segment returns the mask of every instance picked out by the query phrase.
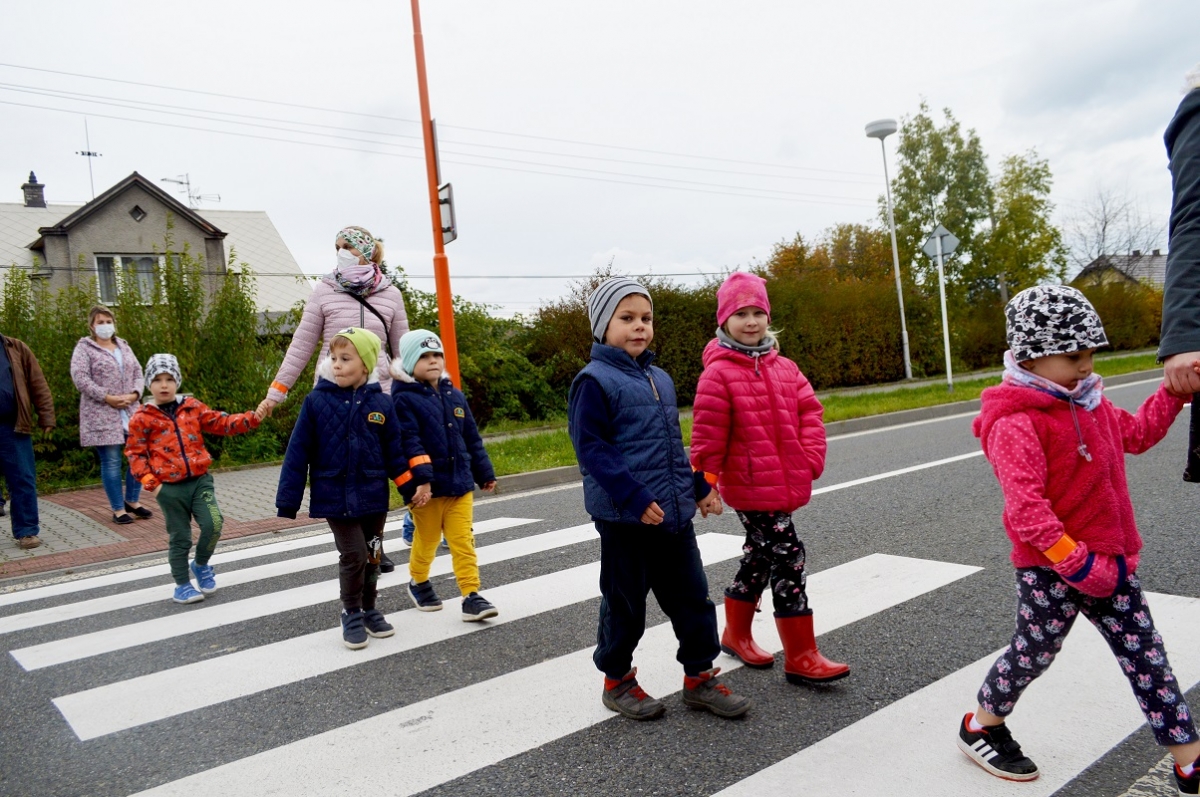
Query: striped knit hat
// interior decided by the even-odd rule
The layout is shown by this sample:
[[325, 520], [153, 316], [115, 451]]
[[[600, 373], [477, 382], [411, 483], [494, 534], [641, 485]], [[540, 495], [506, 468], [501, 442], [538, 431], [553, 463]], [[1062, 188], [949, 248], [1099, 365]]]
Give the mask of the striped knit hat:
[[588, 298], [588, 314], [594, 340], [602, 343], [608, 325], [619, 303], [627, 296], [639, 294], [645, 296], [650, 302], [653, 309], [653, 301], [647, 289], [635, 280], [623, 277], [612, 277], [599, 285]]

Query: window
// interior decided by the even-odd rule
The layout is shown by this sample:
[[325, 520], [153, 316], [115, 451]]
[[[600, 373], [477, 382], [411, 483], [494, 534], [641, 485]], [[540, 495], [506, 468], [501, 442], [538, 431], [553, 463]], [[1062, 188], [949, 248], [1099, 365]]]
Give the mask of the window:
[[132, 279], [144, 303], [150, 303], [154, 297], [156, 270], [161, 264], [161, 255], [96, 255], [96, 261], [100, 298], [102, 304], [117, 305], [119, 296], [118, 275], [118, 268], [124, 281]]

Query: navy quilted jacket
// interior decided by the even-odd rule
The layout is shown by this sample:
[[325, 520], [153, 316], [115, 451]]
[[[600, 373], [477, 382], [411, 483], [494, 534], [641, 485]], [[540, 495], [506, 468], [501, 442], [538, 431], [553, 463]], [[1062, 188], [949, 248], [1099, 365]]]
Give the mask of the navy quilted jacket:
[[339, 388], [335, 382], [322, 378], [305, 399], [288, 445], [277, 492], [276, 504], [279, 516], [295, 518], [307, 483], [311, 476], [309, 514], [311, 518], [357, 517], [389, 510], [389, 478], [399, 486], [412, 479], [401, 444], [401, 430], [391, 403], [376, 380], [358, 388]]
[[473, 491], [475, 484], [483, 485], [496, 479], [493, 468], [464, 395], [447, 378], [441, 381], [437, 390], [423, 383], [413, 381], [405, 375], [392, 382], [392, 399], [403, 433], [404, 452], [412, 469], [412, 479], [401, 487], [401, 493], [408, 503], [419, 485], [430, 483], [433, 497], [458, 497]]

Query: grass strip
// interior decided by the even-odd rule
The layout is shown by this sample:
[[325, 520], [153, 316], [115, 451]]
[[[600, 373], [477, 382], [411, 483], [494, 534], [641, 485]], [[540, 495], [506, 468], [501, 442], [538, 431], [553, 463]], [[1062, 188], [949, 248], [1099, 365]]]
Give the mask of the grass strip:
[[[825, 408], [825, 421], [830, 422], [976, 399], [985, 388], [1000, 383], [1000, 377], [985, 377], [956, 382], [952, 392], [943, 384], [843, 395], [839, 394], [823, 396], [822, 401]], [[566, 429], [505, 439], [486, 445], [498, 476], [577, 464]], [[1158, 368], [1154, 353], [1144, 355], [1096, 357], [1096, 371], [1106, 377]], [[692, 424], [691, 417], [682, 417], [681, 422], [685, 444], [690, 444]]]

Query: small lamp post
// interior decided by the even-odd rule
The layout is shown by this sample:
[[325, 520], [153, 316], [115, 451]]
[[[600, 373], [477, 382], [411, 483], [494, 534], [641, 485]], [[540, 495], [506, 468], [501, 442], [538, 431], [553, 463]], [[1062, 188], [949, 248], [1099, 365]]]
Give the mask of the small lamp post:
[[885, 194], [892, 248], [895, 280], [899, 304], [905, 379], [912, 379], [912, 372], [902, 290], [895, 223], [890, 192], [890, 180], [887, 169], [885, 138], [898, 130], [897, 122], [893, 119], [880, 119], [866, 125], [865, 130], [868, 137], [880, 139], [885, 177]]

